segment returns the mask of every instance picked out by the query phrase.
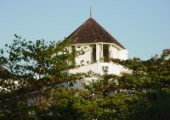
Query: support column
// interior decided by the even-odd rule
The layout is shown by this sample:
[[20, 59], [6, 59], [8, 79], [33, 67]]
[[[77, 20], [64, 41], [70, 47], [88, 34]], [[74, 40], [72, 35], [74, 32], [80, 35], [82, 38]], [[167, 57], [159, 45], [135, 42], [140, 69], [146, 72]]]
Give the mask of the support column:
[[96, 61], [99, 62], [100, 60], [100, 51], [99, 44], [96, 44]]
[[101, 53], [100, 51], [101, 55], [100, 60], [101, 58], [103, 62], [104, 61], [103, 48], [103, 43], [101, 43]]

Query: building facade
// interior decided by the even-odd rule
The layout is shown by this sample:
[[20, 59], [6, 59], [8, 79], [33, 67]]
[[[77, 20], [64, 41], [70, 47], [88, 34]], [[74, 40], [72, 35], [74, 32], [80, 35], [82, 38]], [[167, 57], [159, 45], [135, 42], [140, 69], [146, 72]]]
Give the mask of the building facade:
[[68, 74], [85, 73], [89, 72], [90, 71], [97, 75], [111, 74], [120, 75], [124, 72], [129, 72], [123, 66], [116, 64], [111, 61], [111, 59], [117, 59], [124, 60], [128, 59], [128, 52], [123, 45], [122, 45], [113, 37], [101, 26], [91, 17], [87, 20], [67, 38], [71, 43], [70, 51], [75, 50], [80, 54], [75, 58], [75, 60], [76, 68], [70, 69], [66, 71]]

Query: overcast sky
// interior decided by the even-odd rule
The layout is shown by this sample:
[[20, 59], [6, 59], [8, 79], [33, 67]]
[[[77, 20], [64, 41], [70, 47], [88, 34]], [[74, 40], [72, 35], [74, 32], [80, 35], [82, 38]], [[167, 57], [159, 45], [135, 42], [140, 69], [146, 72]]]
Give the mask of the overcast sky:
[[102, 26], [123, 45], [124, 45], [129, 52], [129, 56], [130, 58], [135, 56], [140, 57], [143, 59], [147, 59], [156, 54], [160, 54], [163, 49], [170, 48], [170, 0], [0, 0], [0, 48], [3, 48], [5, 43], [10, 44], [14, 38], [14, 34], [17, 34], [28, 40], [44, 39], [48, 41], [58, 40], [62, 40], [74, 31], [78, 27], [89, 18], [89, 10], [90, 4], [92, 7], [92, 15], [95, 20]]

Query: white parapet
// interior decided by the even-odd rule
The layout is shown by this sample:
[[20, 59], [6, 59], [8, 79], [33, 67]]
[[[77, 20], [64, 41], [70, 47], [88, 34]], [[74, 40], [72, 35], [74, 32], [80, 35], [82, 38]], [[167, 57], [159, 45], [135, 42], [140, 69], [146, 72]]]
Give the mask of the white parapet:
[[122, 72], [126, 72], [129, 73], [129, 70], [120, 65], [112, 63], [104, 62], [98, 62], [91, 64], [82, 66], [75, 68], [64, 71], [62, 72], [65, 72], [69, 74], [84, 73], [90, 72], [90, 71], [94, 73], [95, 74], [101, 75], [108, 74], [121, 75]]

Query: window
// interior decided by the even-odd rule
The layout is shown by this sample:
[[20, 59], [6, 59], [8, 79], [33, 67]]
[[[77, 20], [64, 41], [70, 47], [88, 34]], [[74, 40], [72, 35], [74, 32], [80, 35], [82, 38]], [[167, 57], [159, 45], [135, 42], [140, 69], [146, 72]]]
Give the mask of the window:
[[96, 45], [92, 45], [92, 58], [91, 56], [92, 60], [91, 59], [92, 63], [96, 62]]
[[109, 45], [105, 44], [103, 46], [103, 52], [104, 62], [108, 62], [109, 60]]

